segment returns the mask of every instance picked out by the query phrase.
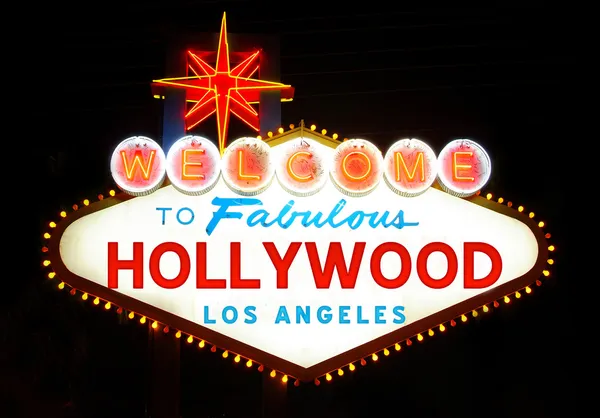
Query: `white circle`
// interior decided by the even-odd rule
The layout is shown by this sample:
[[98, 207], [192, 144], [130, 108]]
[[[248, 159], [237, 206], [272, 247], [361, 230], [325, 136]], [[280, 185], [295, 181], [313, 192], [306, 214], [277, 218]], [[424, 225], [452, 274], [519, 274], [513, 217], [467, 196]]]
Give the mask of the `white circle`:
[[[256, 195], [267, 189], [273, 180], [274, 174], [274, 166], [271, 160], [271, 147], [265, 142], [256, 138], [249, 137], [245, 137], [236, 140], [228, 145], [223, 155], [221, 162], [221, 170], [223, 179], [228, 187], [233, 191], [241, 195], [250, 196]], [[241, 150], [242, 154], [238, 154]]]
[[[319, 152], [316, 143], [311, 140], [301, 137], [279, 145], [273, 149], [276, 162], [275, 171], [279, 182], [286, 191], [297, 196], [307, 196], [315, 194], [324, 186], [327, 181], [327, 168], [324, 160]], [[302, 180], [295, 179], [293, 176], [294, 172], [294, 166], [299, 164], [303, 166]]]
[[[114, 180], [118, 187], [128, 194], [135, 196], [139, 196], [151, 194], [161, 186], [164, 180], [166, 172], [165, 166], [166, 158], [164, 153], [160, 145], [148, 137], [140, 136], [135, 136], [123, 140], [114, 150], [111, 157], [111, 173]], [[124, 157], [122, 153], [126, 153]]]
[[[343, 193], [349, 196], [358, 197], [366, 195], [370, 193], [376, 188], [380, 181], [382, 176], [383, 158], [381, 151], [372, 143], [363, 139], [349, 139], [336, 147], [330, 169], [330, 176], [336, 188]], [[355, 179], [351, 180], [344, 174], [344, 161], [352, 154], [365, 154], [368, 158], [363, 158], [364, 162], [360, 162], [360, 158], [353, 159], [363, 165], [368, 164], [368, 175], [363, 179]]]
[[[418, 139], [413, 138], [411, 139], [403, 139], [396, 142], [389, 148], [384, 157], [384, 177], [387, 184], [393, 191], [402, 196], [409, 197], [417, 196], [423, 193], [431, 187], [437, 176], [437, 158], [435, 153], [429, 145]], [[414, 181], [410, 180], [403, 184], [398, 179], [398, 171], [402, 172], [403, 176], [415, 178], [419, 175], [419, 169], [423, 169], [424, 177], [423, 181]], [[396, 152], [401, 152], [402, 157], [402, 161], [397, 161]], [[402, 167], [397, 166], [401, 163]]]
[[[443, 148], [438, 157], [438, 177], [439, 183], [443, 190], [458, 197], [466, 197], [476, 194], [488, 181], [491, 174], [491, 160], [484, 148], [472, 140], [466, 139], [457, 139], [449, 143]], [[477, 174], [477, 178], [473, 177], [474, 181], [469, 181], [461, 183], [464, 187], [459, 187], [456, 182], [452, 179], [452, 174], [448, 175], [447, 171], [450, 165], [451, 171], [455, 169], [454, 164], [454, 152], [472, 153], [472, 157], [476, 158], [469, 165], [473, 175]]]
[[[220, 151], [214, 143], [205, 138], [198, 136], [189, 135], [181, 138], [172, 145], [167, 154], [166, 161], [166, 165], [167, 175], [173, 187], [184, 194], [193, 195], [201, 195], [211, 190], [216, 184], [219, 178], [220, 172]], [[199, 159], [193, 161], [186, 162], [197, 170], [205, 167], [201, 174], [204, 178], [186, 179], [182, 179], [183, 171], [187, 169], [187, 164], [184, 168], [183, 154], [187, 150], [195, 150], [203, 153]], [[190, 176], [196, 176], [193, 174], [187, 174]]]

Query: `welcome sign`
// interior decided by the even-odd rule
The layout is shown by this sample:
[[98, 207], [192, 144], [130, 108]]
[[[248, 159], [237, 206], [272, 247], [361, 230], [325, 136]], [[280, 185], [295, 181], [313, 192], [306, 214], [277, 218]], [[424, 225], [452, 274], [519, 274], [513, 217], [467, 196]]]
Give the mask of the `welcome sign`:
[[412, 339], [444, 330], [448, 322], [525, 288], [542, 274], [549, 250], [541, 228], [527, 215], [476, 195], [491, 176], [490, 158], [479, 144], [469, 139], [453, 140], [437, 153], [419, 139], [398, 140], [384, 153], [367, 140], [353, 139], [341, 143], [318, 133], [299, 128], [269, 139], [242, 138], [229, 144], [223, 153], [208, 139], [186, 135], [166, 151], [150, 138], [134, 137], [121, 142], [112, 153], [111, 166], [112, 177], [124, 193], [86, 206], [59, 223], [50, 240], [50, 264], [63, 281], [98, 299], [123, 307], [159, 331], [168, 325], [189, 342], [220, 349], [249, 365], [266, 365], [284, 376], [309, 381], [347, 367], [354, 371], [356, 361], [412, 343]]

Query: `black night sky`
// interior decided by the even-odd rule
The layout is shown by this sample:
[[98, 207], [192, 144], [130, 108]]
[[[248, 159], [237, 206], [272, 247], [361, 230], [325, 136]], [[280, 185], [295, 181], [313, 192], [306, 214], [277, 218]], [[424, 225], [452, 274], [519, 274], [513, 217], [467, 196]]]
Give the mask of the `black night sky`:
[[[182, 341], [180, 364], [180, 416], [184, 418], [327, 417], [551, 417], [578, 416], [573, 391], [567, 375], [564, 335], [570, 325], [566, 281], [571, 279], [563, 250], [566, 173], [563, 147], [569, 147], [573, 116], [571, 83], [573, 52], [567, 29], [571, 26], [569, 11], [539, 2], [516, 2], [495, 7], [450, 6], [427, 8], [419, 2], [330, 2], [315, 3], [238, 1], [114, 1], [72, 4], [63, 3], [41, 6], [31, 18], [29, 31], [37, 46], [28, 46], [27, 85], [20, 92], [29, 96], [27, 123], [21, 129], [45, 136], [35, 144], [33, 169], [25, 181], [42, 185], [26, 191], [26, 232], [7, 232], [24, 237], [13, 257], [5, 259], [7, 288], [2, 292], [0, 362], [0, 415], [7, 417], [137, 417], [176, 418], [152, 413], [152, 375], [147, 328], [57, 289], [57, 281], [48, 280], [41, 265], [42, 234], [62, 209], [114, 188], [108, 165], [114, 146], [131, 135], [145, 135], [160, 141], [162, 102], [151, 97], [150, 80], [165, 77], [165, 59], [171, 40], [218, 32], [224, 10], [230, 34], [277, 34], [281, 45], [281, 81], [295, 86], [295, 101], [282, 104], [282, 125], [298, 124], [301, 119], [344, 137], [368, 138], [383, 149], [402, 137], [419, 137], [438, 151], [451, 139], [470, 137], [488, 149], [494, 170], [485, 191], [522, 205], [546, 222], [557, 250], [551, 276], [526, 297], [432, 338], [326, 384], [288, 385], [286, 412], [269, 413], [269, 406], [282, 400], [264, 396], [262, 374]], [[243, 124], [232, 121], [230, 138], [250, 134]], [[198, 133], [214, 137], [214, 117], [199, 127]], [[22, 189], [15, 177], [7, 179], [12, 189]], [[7, 229], [18, 227], [7, 220]]]

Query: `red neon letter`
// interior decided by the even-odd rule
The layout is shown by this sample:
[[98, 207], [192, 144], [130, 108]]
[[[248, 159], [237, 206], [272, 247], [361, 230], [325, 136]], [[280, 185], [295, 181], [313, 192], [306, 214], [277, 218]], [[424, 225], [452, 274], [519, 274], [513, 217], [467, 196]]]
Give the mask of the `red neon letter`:
[[133, 270], [133, 288], [139, 289], [143, 287], [143, 242], [133, 242], [133, 260], [118, 260], [118, 242], [108, 242], [108, 288], [114, 289], [118, 287], [118, 274], [119, 270]]
[[244, 173], [245, 163], [245, 155], [244, 151], [240, 150], [238, 150], [238, 179], [241, 180], [260, 180], [262, 176], [258, 175], [252, 175], [246, 174]]
[[[357, 182], [365, 180], [368, 177], [372, 170], [372, 165], [371, 161], [369, 157], [366, 153], [358, 151], [354, 151], [347, 154], [343, 159], [341, 163], [342, 167], [342, 171], [344, 175], [348, 180]], [[356, 173], [358, 167], [362, 173]], [[358, 161], [362, 159], [362, 164]], [[356, 163], [352, 164], [353, 161], [356, 161]], [[362, 165], [365, 165], [363, 170]]]
[[[395, 242], [387, 242], [378, 246], [372, 253], [370, 265], [371, 274], [375, 282], [382, 287], [388, 289], [396, 289], [404, 285], [410, 277], [411, 267], [411, 261], [409, 251], [402, 245]], [[397, 277], [392, 279], [389, 279], [384, 276], [381, 270], [381, 258], [388, 252], [394, 252], [400, 257], [401, 265], [401, 269]]]
[[181, 168], [181, 180], [200, 180], [206, 177], [202, 174], [192, 174], [188, 173], [188, 166], [197, 167], [202, 167], [202, 162], [198, 161], [191, 160], [190, 157], [196, 156], [200, 156], [205, 154], [205, 149], [184, 149], [181, 153], [182, 157]]
[[[501, 274], [503, 265], [501, 256], [497, 250], [492, 246], [486, 243], [478, 242], [466, 242], [464, 245], [464, 287], [471, 289], [479, 289], [488, 287], [492, 285], [497, 281]], [[485, 254], [490, 258], [491, 264], [491, 269], [488, 275], [480, 279], [475, 279], [474, 274], [474, 252], [480, 252]]]
[[347, 267], [340, 242], [331, 242], [329, 246], [324, 268], [323, 269], [315, 242], [305, 242], [307, 250], [308, 256], [317, 289], [328, 289], [330, 286], [334, 269], [337, 270], [338, 276], [340, 280], [341, 287], [345, 289], [354, 289], [366, 243], [362, 242], [355, 243], [349, 268]]
[[196, 242], [196, 289], [222, 289], [226, 288], [226, 279], [207, 279], [207, 251], [205, 242]]
[[417, 152], [417, 158], [412, 169], [410, 172], [407, 166], [402, 153], [397, 151], [395, 154], [396, 181], [400, 182], [402, 177], [402, 172], [406, 176], [407, 180], [411, 182], [415, 180], [417, 169], [420, 168], [420, 175], [418, 181], [423, 182], [425, 181], [424, 152]]
[[[456, 254], [449, 245], [441, 242], [433, 242], [423, 247], [418, 256], [417, 261], [417, 272], [423, 284], [434, 289], [441, 289], [450, 285], [456, 277], [458, 269], [458, 262]], [[439, 279], [435, 279], [430, 276], [427, 267], [428, 257], [434, 252], [441, 252], [446, 256], [448, 265], [446, 275]]]
[[147, 161], [145, 161], [145, 166], [142, 162], [142, 150], [134, 150], [134, 156], [133, 163], [130, 164], [128, 160], [126, 151], [121, 151], [120, 153], [125, 170], [127, 179], [132, 181], [134, 178], [137, 166], [141, 171], [142, 177], [144, 180], [148, 180], [150, 176], [150, 172], [153, 164], [156, 151], [152, 150], [151, 149], [149, 157]]
[[[472, 182], [475, 181], [475, 177], [460, 175], [459, 170], [471, 171], [472, 167], [470, 161], [473, 156], [473, 152], [467, 151], [458, 151], [453, 153], [452, 168], [453, 180], [458, 181], [468, 181]], [[468, 164], [463, 163], [459, 163], [458, 158], [461, 157], [467, 157], [469, 162]], [[461, 174], [465, 174], [464, 172]]]
[[241, 279], [241, 244], [238, 242], [230, 242], [230, 269], [231, 283], [230, 287], [233, 289], [260, 289], [260, 279]]
[[[184, 284], [190, 273], [190, 260], [189, 255], [183, 246], [174, 242], [166, 242], [160, 244], [152, 251], [149, 262], [149, 266], [150, 274], [155, 283], [159, 286], [166, 289], [172, 289], [177, 288]], [[160, 269], [160, 262], [162, 255], [167, 252], [172, 252], [176, 253], [180, 261], [180, 270], [176, 277], [169, 279], [165, 278]]]
[[263, 244], [277, 272], [277, 289], [288, 289], [288, 275], [289, 269], [302, 244], [299, 242], [291, 242], [283, 258], [279, 254], [273, 242], [264, 242]]

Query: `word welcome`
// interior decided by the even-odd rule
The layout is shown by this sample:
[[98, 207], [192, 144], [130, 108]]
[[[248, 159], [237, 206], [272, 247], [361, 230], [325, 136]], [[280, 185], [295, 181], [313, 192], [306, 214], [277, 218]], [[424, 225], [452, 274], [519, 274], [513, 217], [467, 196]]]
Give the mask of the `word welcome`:
[[[405, 222], [404, 217], [404, 211], [400, 210], [392, 218], [389, 211], [375, 212], [354, 211], [348, 214], [341, 214], [347, 202], [342, 198], [326, 215], [321, 211], [314, 212], [310, 210], [292, 211], [296, 201], [291, 200], [277, 212], [272, 213], [265, 209], [259, 209], [252, 212], [246, 217], [246, 226], [251, 227], [260, 226], [268, 228], [274, 225], [286, 230], [293, 225], [298, 224], [306, 228], [312, 226], [319, 229], [325, 225], [335, 229], [343, 226], [347, 226], [354, 231], [364, 224], [372, 228], [382, 227], [387, 228], [391, 227], [401, 229], [407, 226], [418, 226], [419, 222]], [[232, 207], [240, 207], [261, 206], [264, 202], [255, 198], [227, 198], [215, 197], [212, 201], [213, 205], [218, 206], [206, 228], [207, 235], [211, 235], [221, 220], [243, 219], [244, 214], [238, 211], [228, 211]], [[195, 213], [191, 208], [183, 207], [174, 212], [174, 218], [180, 225], [189, 225], [193, 223], [195, 218]], [[173, 212], [173, 207], [156, 207], [157, 211], [161, 212], [161, 224], [165, 225], [167, 221], [167, 213]]]
[[[342, 289], [354, 289], [363, 260], [368, 260], [371, 279], [379, 286], [386, 289], [397, 289], [406, 284], [414, 267], [420, 281], [426, 286], [433, 289], [442, 289], [451, 285], [456, 278], [459, 268], [459, 258], [451, 246], [442, 242], [434, 242], [427, 244], [418, 252], [415, 263], [408, 249], [398, 242], [385, 242], [379, 245], [369, 254], [365, 254], [366, 242], [356, 242], [349, 261], [344, 257], [341, 242], [331, 242], [326, 254], [320, 254], [315, 242], [291, 242], [285, 251], [279, 251], [274, 242], [262, 242], [263, 247], [273, 266], [277, 289], [287, 289], [289, 282], [288, 271], [302, 247], [308, 256], [312, 278], [317, 289], [330, 289], [335, 271]], [[108, 242], [108, 288], [119, 288], [119, 270], [133, 270], [133, 288], [140, 289], [144, 287], [144, 263], [148, 263], [148, 268], [152, 280], [160, 287], [166, 289], [174, 289], [183, 286], [190, 278], [193, 264], [195, 268], [194, 284], [196, 289], [261, 289], [261, 278], [247, 278], [242, 273], [241, 256], [242, 246], [241, 242], [230, 242], [230, 260], [229, 273], [224, 277], [208, 277], [207, 273], [210, 262], [207, 257], [207, 242], [197, 242], [193, 254], [180, 244], [175, 242], [163, 242], [151, 250], [149, 257], [145, 257], [143, 242], [133, 242], [133, 259], [123, 260], [119, 258], [119, 242]], [[462, 255], [463, 283], [465, 289], [481, 289], [493, 285], [498, 279], [502, 271], [502, 259], [498, 250], [489, 244], [481, 242], [465, 242]], [[443, 277], [434, 279], [428, 270], [428, 258], [434, 253], [442, 253], [447, 261], [447, 268]], [[165, 253], [173, 253], [179, 258], [179, 271], [175, 277], [169, 279], [163, 275], [160, 268], [161, 259]], [[402, 263], [395, 277], [385, 277], [382, 271], [382, 257], [389, 253], [396, 254]], [[475, 278], [475, 253], [482, 253], [491, 260], [491, 270], [485, 277]]]
[[[399, 305], [391, 307], [380, 305], [367, 309], [360, 305], [356, 306], [342, 305], [334, 308], [327, 305], [323, 305], [315, 307], [308, 305], [290, 307], [283, 305], [278, 307], [276, 316], [273, 321], [274, 324], [309, 324], [313, 323], [326, 324], [386, 324], [390, 321], [395, 324], [402, 324], [406, 321], [405, 310], [404, 306]], [[205, 325], [214, 324], [220, 322], [230, 325], [240, 322], [247, 324], [255, 324], [258, 319], [255, 306], [248, 305], [241, 309], [231, 305], [226, 306], [220, 309], [220, 314], [214, 312], [211, 307], [204, 305], [200, 322]]]
[[216, 146], [204, 137], [185, 136], [174, 143], [166, 155], [157, 143], [147, 137], [131, 137], [120, 143], [114, 150], [111, 161], [111, 171], [114, 179], [121, 189], [132, 195], [142, 195], [151, 193], [160, 187], [166, 176], [174, 187], [183, 193], [197, 196], [212, 190], [221, 176], [229, 188], [240, 195], [255, 195], [267, 189], [276, 177], [282, 187], [292, 194], [303, 196], [314, 194], [330, 179], [338, 190], [350, 196], [362, 196], [371, 192], [383, 180], [395, 192], [404, 196], [416, 196], [425, 192], [436, 180], [445, 191], [461, 197], [473, 195], [488, 181], [491, 171], [490, 159], [482, 147], [469, 139], [455, 140], [446, 145], [437, 157], [428, 145], [417, 139], [404, 139], [393, 144], [384, 156], [374, 144], [362, 139], [352, 139], [341, 143], [332, 151], [334, 155], [323, 155], [323, 148], [318, 147], [316, 142], [299, 137], [271, 148], [266, 142], [256, 138], [240, 138], [229, 145], [222, 156]]

